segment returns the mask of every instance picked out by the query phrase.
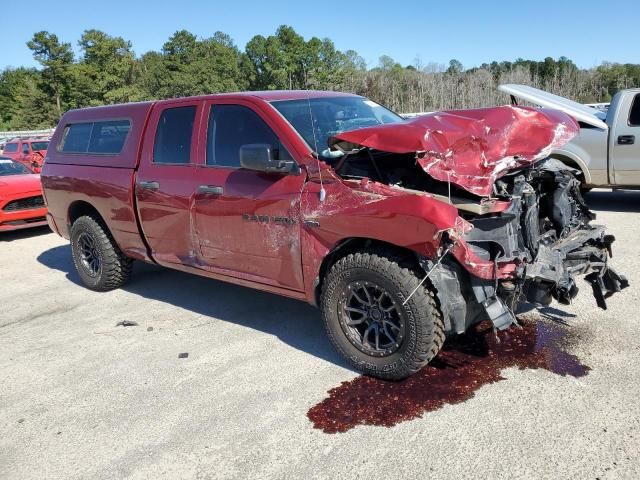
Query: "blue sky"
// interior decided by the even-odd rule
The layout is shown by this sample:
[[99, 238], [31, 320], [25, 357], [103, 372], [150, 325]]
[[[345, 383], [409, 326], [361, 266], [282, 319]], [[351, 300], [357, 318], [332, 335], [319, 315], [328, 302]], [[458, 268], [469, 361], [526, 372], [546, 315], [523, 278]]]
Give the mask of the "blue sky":
[[417, 56], [425, 64], [432, 62], [444, 64], [456, 57], [468, 68], [492, 60], [513, 60], [519, 57], [540, 60], [547, 56], [567, 56], [582, 67], [592, 67], [604, 61], [640, 63], [638, 32], [640, 28], [640, 9], [637, 2], [617, 0], [547, 1], [433, 1], [427, 0], [311, 1], [289, 2], [270, 0], [189, 1], [185, 0], [143, 2], [114, 0], [100, 1], [65, 0], [58, 2], [30, 1], [26, 10], [5, 9], [2, 27], [2, 48], [0, 52], [0, 67], [37, 65], [25, 44], [37, 30], [48, 30], [76, 47], [83, 30], [93, 28], [130, 40], [137, 55], [158, 48], [178, 29], [186, 29], [204, 38], [219, 30], [229, 33], [241, 49], [254, 34], [270, 35], [282, 24], [291, 25], [307, 39], [312, 36], [331, 38], [340, 50], [355, 49], [367, 62], [368, 66], [375, 66], [380, 55], [389, 55], [404, 65], [413, 64]]

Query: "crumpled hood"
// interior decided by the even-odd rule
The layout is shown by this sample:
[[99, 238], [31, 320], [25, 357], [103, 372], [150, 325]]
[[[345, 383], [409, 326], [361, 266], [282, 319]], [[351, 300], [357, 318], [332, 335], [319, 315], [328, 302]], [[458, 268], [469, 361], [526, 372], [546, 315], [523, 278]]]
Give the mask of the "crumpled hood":
[[490, 196], [496, 180], [511, 170], [528, 165], [548, 156], [552, 150], [569, 142], [579, 131], [579, 124], [571, 117], [562, 111], [516, 106], [503, 106], [491, 108], [438, 112], [414, 118], [401, 123], [387, 124], [345, 132], [329, 139], [330, 147], [343, 142], [398, 154], [415, 153], [417, 161], [427, 174], [440, 181], [449, 181], [479, 196]]

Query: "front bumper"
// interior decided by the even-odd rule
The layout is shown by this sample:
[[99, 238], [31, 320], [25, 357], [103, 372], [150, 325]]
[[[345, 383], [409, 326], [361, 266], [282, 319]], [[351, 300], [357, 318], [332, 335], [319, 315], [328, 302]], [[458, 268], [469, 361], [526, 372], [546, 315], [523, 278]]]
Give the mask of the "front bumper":
[[526, 267], [526, 289], [527, 299], [533, 303], [547, 305], [552, 297], [562, 304], [569, 304], [579, 291], [575, 281], [576, 276], [586, 275], [585, 279], [591, 284], [597, 305], [601, 308], [607, 309], [605, 299], [629, 286], [628, 280], [607, 264], [612, 254], [611, 244], [615, 241], [614, 235], [605, 235], [605, 226], [593, 225], [588, 228], [580, 229], [553, 245], [540, 244], [536, 261]]
[[12, 198], [10, 199], [3, 199], [0, 203], [0, 232], [4, 232], [36, 227], [47, 225], [46, 217], [48, 208], [44, 207], [12, 211], [6, 211], [2, 209], [6, 204], [19, 198]]
[[[614, 236], [606, 235], [604, 226], [588, 225], [575, 231], [557, 242], [552, 234], [541, 236], [534, 258], [526, 257], [524, 250], [513, 249], [510, 259], [503, 261], [489, 260], [477, 247], [477, 240], [481, 233], [480, 228], [466, 238], [458, 238], [450, 250], [457, 262], [445, 261], [436, 267], [430, 278], [437, 290], [445, 319], [446, 330], [462, 333], [473, 324], [489, 318], [497, 329], [504, 329], [517, 322], [514, 312], [520, 302], [525, 301], [540, 306], [549, 305], [553, 299], [563, 304], [569, 304], [579, 291], [575, 279], [583, 275], [591, 285], [598, 307], [606, 309], [606, 299], [630, 285], [628, 280], [608, 265]], [[488, 234], [494, 239], [499, 239], [503, 245], [517, 245], [518, 228], [510, 228], [506, 223]], [[433, 263], [423, 258], [424, 269], [431, 268]], [[474, 246], [466, 240], [473, 239]]]
[[30, 220], [13, 221], [5, 223], [0, 223], [0, 232], [6, 232], [31, 228], [39, 227], [48, 225], [46, 220], [38, 219], [28, 219]]

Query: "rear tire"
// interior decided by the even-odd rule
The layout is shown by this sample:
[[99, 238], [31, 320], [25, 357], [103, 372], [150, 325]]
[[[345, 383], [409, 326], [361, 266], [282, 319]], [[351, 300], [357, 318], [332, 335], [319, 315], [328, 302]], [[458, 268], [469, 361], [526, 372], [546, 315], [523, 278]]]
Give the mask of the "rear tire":
[[420, 286], [404, 307], [403, 302], [419, 284], [421, 279], [414, 272], [401, 266], [397, 260], [384, 254], [372, 253], [355, 253], [342, 258], [332, 266], [325, 280], [321, 297], [322, 314], [328, 336], [336, 349], [354, 367], [365, 374], [388, 380], [401, 380], [415, 373], [435, 357], [442, 347], [445, 337], [442, 316], [432, 292], [427, 285]]
[[75, 267], [82, 281], [88, 288], [98, 291], [106, 291], [118, 288], [125, 284], [130, 277], [133, 261], [124, 255], [111, 236], [106, 228], [93, 218], [89, 216], [82, 216], [75, 221], [71, 228], [71, 239], [72, 255]]

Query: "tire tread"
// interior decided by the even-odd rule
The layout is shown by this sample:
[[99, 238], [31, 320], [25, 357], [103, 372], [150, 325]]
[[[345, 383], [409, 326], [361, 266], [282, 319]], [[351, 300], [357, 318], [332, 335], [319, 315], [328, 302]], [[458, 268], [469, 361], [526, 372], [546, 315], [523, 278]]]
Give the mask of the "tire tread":
[[401, 292], [411, 292], [420, 283], [421, 279], [408, 262], [390, 252], [378, 251], [354, 252], [340, 259], [330, 268], [322, 288], [321, 297], [322, 315], [328, 336], [335, 349], [348, 360], [351, 365], [367, 374], [387, 379], [399, 380], [414, 374], [433, 359], [441, 349], [445, 340], [444, 322], [433, 291], [429, 283], [420, 287], [411, 298], [407, 306], [411, 308], [416, 316], [416, 320], [421, 322], [424, 328], [420, 328], [415, 350], [411, 356], [393, 370], [383, 372], [364, 369], [361, 364], [355, 362], [341, 347], [334, 335], [329, 324], [331, 320], [327, 312], [333, 304], [330, 297], [342, 275], [347, 271], [354, 268], [363, 268], [372, 270], [388, 278], [397, 288]]
[[[82, 216], [75, 221], [72, 226], [72, 243], [73, 241], [73, 230], [79, 228], [84, 227], [94, 236], [102, 254], [102, 274], [100, 279], [94, 284], [89, 284], [83, 280], [86, 285], [93, 290], [100, 291], [107, 291], [119, 288], [127, 282], [131, 275], [133, 260], [127, 257], [120, 249], [115, 242], [108, 230], [101, 223], [91, 216]], [[74, 264], [79, 274], [81, 268], [75, 255], [73, 255]]]

